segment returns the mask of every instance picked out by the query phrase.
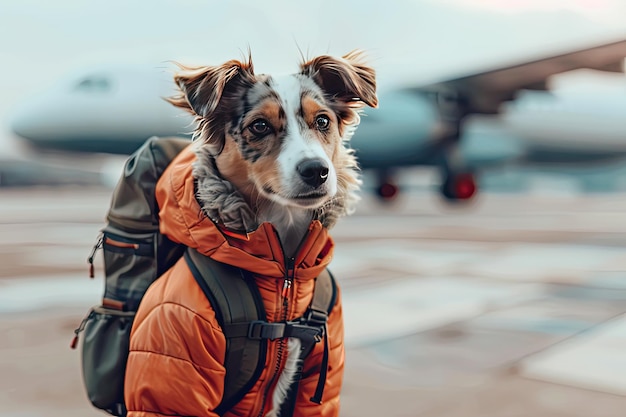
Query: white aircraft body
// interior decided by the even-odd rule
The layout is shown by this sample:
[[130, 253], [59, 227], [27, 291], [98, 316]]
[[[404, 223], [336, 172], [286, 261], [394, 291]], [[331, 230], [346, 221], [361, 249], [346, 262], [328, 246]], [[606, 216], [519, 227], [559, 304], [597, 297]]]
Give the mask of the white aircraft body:
[[[397, 194], [394, 172], [396, 168], [419, 165], [438, 166], [442, 175], [441, 192], [448, 200], [463, 200], [472, 197], [476, 190], [475, 171], [506, 163], [540, 164], [588, 163], [626, 157], [626, 77], [617, 77], [615, 90], [593, 89], [577, 94], [561, 94], [557, 91], [549, 91], [551, 77], [570, 71], [585, 69], [617, 73], [624, 70], [625, 40], [439, 82], [379, 92], [379, 109], [366, 110], [352, 143], [362, 168], [376, 170], [379, 179], [378, 194], [385, 199]], [[67, 78], [53, 88], [25, 101], [14, 113], [11, 123], [12, 131], [38, 148], [85, 152], [130, 154], [151, 136], [188, 135], [193, 129], [193, 119], [162, 99], [173, 94], [172, 70], [148, 68], [110, 67], [95, 69]]]

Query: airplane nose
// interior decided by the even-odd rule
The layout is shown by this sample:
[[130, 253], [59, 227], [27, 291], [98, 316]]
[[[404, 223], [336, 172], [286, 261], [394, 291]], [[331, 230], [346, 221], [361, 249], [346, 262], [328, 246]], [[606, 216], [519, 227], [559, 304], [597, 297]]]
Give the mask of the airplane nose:
[[26, 113], [22, 107], [13, 111], [9, 118], [9, 127], [12, 132], [17, 135], [23, 137], [28, 137], [28, 118]]
[[61, 103], [51, 103], [48, 95], [43, 95], [31, 97], [26, 102], [20, 103], [15, 107], [9, 116], [8, 121], [9, 128], [12, 133], [36, 145], [41, 145], [45, 146], [49, 141], [54, 139], [59, 136], [59, 129], [68, 123], [68, 116], [63, 117], [68, 108]]
[[9, 118], [9, 129], [16, 135], [26, 139], [34, 139], [37, 135], [40, 129], [37, 120], [36, 112], [33, 110], [32, 106], [22, 105], [15, 108]]

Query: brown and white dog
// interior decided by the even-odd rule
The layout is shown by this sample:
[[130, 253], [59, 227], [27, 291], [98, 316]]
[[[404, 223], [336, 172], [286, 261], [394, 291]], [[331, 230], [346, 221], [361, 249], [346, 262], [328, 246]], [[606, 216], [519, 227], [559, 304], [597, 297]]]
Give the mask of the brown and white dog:
[[[253, 212], [242, 212], [240, 230], [250, 228], [250, 223], [271, 222], [276, 227], [287, 255], [291, 257], [313, 217], [319, 218], [326, 226], [332, 226], [338, 217], [351, 212], [357, 199], [355, 192], [360, 184], [356, 160], [351, 149], [346, 146], [359, 122], [358, 109], [366, 105], [377, 107], [375, 71], [362, 63], [362, 53], [355, 51], [340, 58], [321, 56], [301, 64], [300, 73], [281, 76], [255, 75], [250, 57], [246, 63], [232, 60], [218, 67], [184, 68], [185, 72], [174, 77], [182, 93], [168, 100], [173, 104], [189, 111], [196, 116], [197, 127], [193, 138], [201, 143], [208, 158], [215, 158], [216, 168], [221, 176], [235, 186], [244, 197]], [[198, 195], [210, 205], [222, 197], [214, 192], [203, 198], [201, 183]], [[200, 161], [198, 169], [208, 166]], [[210, 212], [211, 207], [205, 207], [205, 212]]]
[[[169, 99], [171, 103], [192, 113], [196, 119], [194, 138], [198, 144], [194, 175], [196, 182], [196, 196], [206, 215], [230, 230], [246, 232], [253, 230], [263, 222], [272, 222], [279, 235], [286, 257], [293, 257], [312, 220], [317, 219], [327, 228], [332, 227], [338, 218], [353, 211], [360, 182], [356, 158], [347, 144], [360, 120], [358, 110], [366, 105], [377, 107], [375, 71], [362, 62], [362, 53], [354, 51], [341, 58], [321, 56], [302, 63], [299, 73], [281, 76], [255, 75], [250, 57], [247, 62], [233, 60], [219, 66], [183, 69], [175, 78], [181, 94]], [[287, 364], [275, 391], [273, 416], [282, 401], [297, 365], [299, 346], [299, 339], [289, 339]]]

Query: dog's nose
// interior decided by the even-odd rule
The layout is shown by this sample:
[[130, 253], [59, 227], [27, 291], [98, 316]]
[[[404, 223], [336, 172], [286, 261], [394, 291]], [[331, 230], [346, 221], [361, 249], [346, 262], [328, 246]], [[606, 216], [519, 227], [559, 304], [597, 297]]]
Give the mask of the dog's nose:
[[316, 188], [323, 184], [328, 179], [329, 169], [327, 163], [320, 159], [305, 159], [298, 164], [297, 171], [304, 182], [309, 185]]

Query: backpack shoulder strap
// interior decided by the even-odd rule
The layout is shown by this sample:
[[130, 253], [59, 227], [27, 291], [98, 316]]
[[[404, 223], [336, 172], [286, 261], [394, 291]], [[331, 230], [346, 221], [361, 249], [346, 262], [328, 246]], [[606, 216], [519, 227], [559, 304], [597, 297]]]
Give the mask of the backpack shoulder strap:
[[[186, 261], [194, 277], [209, 300], [214, 310], [218, 321], [223, 330], [232, 324], [257, 322], [265, 319], [266, 315], [261, 297], [257, 287], [245, 271], [235, 267], [221, 263], [199, 253], [194, 249], [188, 248], [184, 255]], [[239, 336], [230, 336], [226, 338], [226, 349], [225, 364], [226, 372], [224, 393], [222, 401], [215, 411], [220, 415], [237, 404], [256, 382], [260, 376], [264, 367], [267, 347], [267, 342], [261, 339], [250, 338], [246, 334]]]
[[321, 325], [325, 324], [336, 303], [337, 293], [337, 286], [334, 278], [328, 269], [325, 269], [316, 279], [314, 291], [308, 314], [307, 321], [312, 325], [319, 323]]

